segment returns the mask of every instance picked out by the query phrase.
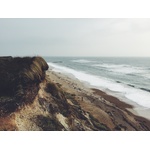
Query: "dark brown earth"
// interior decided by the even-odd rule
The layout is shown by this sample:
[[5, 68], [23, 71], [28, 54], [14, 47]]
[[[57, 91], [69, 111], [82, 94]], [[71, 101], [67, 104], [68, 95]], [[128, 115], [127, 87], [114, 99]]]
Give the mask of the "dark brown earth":
[[[12, 68], [7, 70], [7, 58], [0, 59], [1, 67], [3, 64], [2, 70], [5, 69], [1, 74], [0, 81], [6, 81], [1, 84], [0, 82], [0, 89], [5, 89], [0, 91], [0, 130], [11, 131], [9, 130], [36, 131], [119, 131], [123, 130], [134, 131], [150, 130], [150, 121], [144, 118], [135, 115], [126, 109], [128, 108], [132, 109], [132, 106], [121, 101], [120, 100], [97, 89], [91, 89], [85, 86], [78, 81], [68, 77], [59, 73], [56, 73], [51, 70], [46, 71], [48, 68], [46, 62], [42, 59], [38, 57], [30, 58], [16, 58], [20, 63], [14, 73]], [[5, 80], [5, 72], [9, 78], [9, 80]], [[15, 59], [9, 56], [9, 61], [13, 61]], [[11, 85], [12, 89], [6, 86], [7, 85]], [[13, 62], [16, 67], [18, 63]], [[10, 79], [9, 74], [12, 74]], [[7, 83], [6, 85], [3, 83]]]

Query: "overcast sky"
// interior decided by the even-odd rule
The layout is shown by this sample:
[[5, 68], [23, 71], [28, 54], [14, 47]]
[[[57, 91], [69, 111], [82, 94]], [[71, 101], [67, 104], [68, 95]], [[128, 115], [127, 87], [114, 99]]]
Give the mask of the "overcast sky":
[[137, 56], [144, 57], [142, 56], [150, 57], [150, 19], [94, 19], [83, 19], [78, 19], [0, 19], [0, 56], [8, 55], [17, 56], [39, 55], [46, 56], [126, 56]]

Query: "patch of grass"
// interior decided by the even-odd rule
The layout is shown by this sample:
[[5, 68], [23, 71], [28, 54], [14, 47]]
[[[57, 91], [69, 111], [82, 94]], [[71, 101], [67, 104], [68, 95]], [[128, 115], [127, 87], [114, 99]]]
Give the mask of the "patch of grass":
[[65, 99], [63, 93], [60, 88], [57, 88], [59, 87], [55, 84], [51, 82], [47, 83], [45, 90], [48, 94], [49, 93], [54, 97], [60, 99]]
[[46, 92], [51, 94], [53, 97], [55, 105], [57, 105], [57, 111], [61, 112], [66, 118], [69, 114], [70, 116], [69, 106], [66, 99], [64, 92], [54, 83], [50, 82], [48, 82], [45, 89]]
[[95, 118], [90, 114], [89, 115], [90, 118], [92, 123], [93, 123], [94, 127], [101, 131], [110, 131], [110, 130], [105, 124], [101, 123]]
[[68, 99], [72, 99], [73, 98], [72, 94], [66, 92], [64, 93], [66, 98]]
[[34, 62], [37, 62], [40, 66], [42, 69], [42, 71], [48, 70], [49, 67], [45, 60], [41, 57], [37, 56], [39, 57], [33, 57]]
[[55, 119], [49, 117], [41, 116], [43, 115], [38, 115], [36, 118], [36, 122], [39, 127], [40, 127], [45, 131], [61, 131], [64, 127]]
[[12, 100], [11, 101], [10, 103], [8, 99], [0, 101], [0, 109], [3, 113], [0, 114], [0, 115], [6, 113], [12, 112], [16, 110], [18, 106], [22, 105], [25, 103], [32, 103], [34, 99], [37, 94], [39, 87], [39, 83], [44, 79], [45, 75], [45, 70], [48, 69], [48, 66], [44, 59], [40, 57], [0, 57], [0, 97], [8, 97]]

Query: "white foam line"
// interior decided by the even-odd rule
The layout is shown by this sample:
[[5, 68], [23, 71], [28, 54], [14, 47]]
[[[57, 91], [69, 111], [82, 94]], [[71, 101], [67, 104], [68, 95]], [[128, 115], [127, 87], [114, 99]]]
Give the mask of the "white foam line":
[[111, 91], [120, 92], [121, 96], [123, 94], [125, 97], [132, 101], [133, 101], [138, 104], [144, 107], [149, 108], [150, 108], [150, 93], [142, 90], [131, 87], [128, 86], [123, 84], [117, 83], [112, 80], [111, 80], [104, 78], [92, 75], [79, 71], [77, 71], [67, 67], [57, 65], [52, 63], [49, 63], [47, 64], [55, 68], [55, 71], [70, 73], [76, 77], [78, 79], [82, 81], [88, 82], [90, 85], [111, 90]]
[[121, 64], [123, 65], [111, 64], [93, 64], [92, 66], [98, 67], [102, 67], [110, 71], [120, 73], [126, 73], [124, 74], [133, 73], [141, 73], [139, 74], [145, 73], [143, 74], [147, 73], [146, 67], [145, 69], [144, 69], [140, 67], [134, 67], [129, 65]]
[[72, 62], [83, 63], [87, 63], [94, 62], [96, 61], [91, 61], [84, 59], [80, 59], [78, 60], [72, 60]]

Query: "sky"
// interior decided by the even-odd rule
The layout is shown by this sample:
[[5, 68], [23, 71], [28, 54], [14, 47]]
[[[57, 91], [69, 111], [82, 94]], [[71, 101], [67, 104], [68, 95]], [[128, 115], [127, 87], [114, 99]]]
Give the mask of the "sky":
[[42, 18], [31, 18], [27, 19], [23, 18], [22, 19], [16, 18], [0, 18], [0, 56], [30, 56], [34, 55], [49, 56], [88, 56], [111, 57], [150, 57], [150, 19], [143, 19], [109, 18], [96, 18], [98, 19], [90, 18], [77, 18], [71, 18], [73, 19], [65, 18], [59, 18], [55, 19], [49, 18], [46, 19]]

